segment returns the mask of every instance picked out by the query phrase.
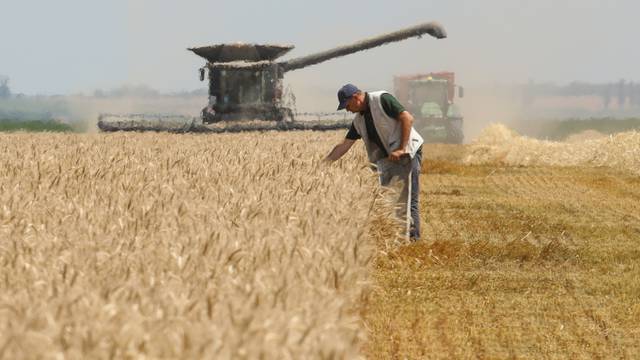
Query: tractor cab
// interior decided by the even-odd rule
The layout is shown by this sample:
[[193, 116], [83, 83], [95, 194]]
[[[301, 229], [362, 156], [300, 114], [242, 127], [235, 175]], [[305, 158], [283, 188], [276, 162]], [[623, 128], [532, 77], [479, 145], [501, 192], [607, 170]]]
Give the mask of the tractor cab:
[[[421, 75], [405, 76], [398, 76], [394, 79], [396, 95], [401, 103], [413, 114], [415, 119], [414, 126], [427, 143], [439, 142], [444, 143], [463, 143], [463, 118], [458, 105], [454, 103], [455, 90], [454, 73], [447, 72]], [[458, 87], [458, 96], [462, 96], [462, 88]]]

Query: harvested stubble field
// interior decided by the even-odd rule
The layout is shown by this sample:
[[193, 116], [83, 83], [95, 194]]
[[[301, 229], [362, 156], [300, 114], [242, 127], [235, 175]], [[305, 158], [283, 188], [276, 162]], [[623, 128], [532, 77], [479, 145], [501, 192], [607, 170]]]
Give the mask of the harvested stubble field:
[[[423, 241], [413, 245], [398, 244], [386, 201], [365, 161], [361, 146], [335, 165], [319, 161], [344, 132], [201, 135], [141, 134], [14, 134], [0, 135], [0, 358], [62, 357], [279, 358], [636, 358], [640, 351], [640, 182], [632, 155], [619, 153], [621, 141], [640, 152], [637, 134], [569, 145], [531, 141], [498, 127], [489, 129], [476, 144], [461, 146], [428, 145], [425, 149], [422, 180]], [[556, 162], [568, 153], [589, 151], [601, 149], [566, 166]], [[601, 159], [617, 160], [601, 168]]]
[[366, 353], [373, 358], [512, 359], [640, 359], [640, 167], [640, 133], [633, 132], [570, 144], [546, 142], [520, 137], [499, 125], [485, 130], [478, 142], [465, 146], [432, 145], [425, 152], [422, 180], [422, 210], [425, 218], [424, 241], [413, 245], [388, 249], [374, 264], [375, 287], [365, 311], [370, 336]]

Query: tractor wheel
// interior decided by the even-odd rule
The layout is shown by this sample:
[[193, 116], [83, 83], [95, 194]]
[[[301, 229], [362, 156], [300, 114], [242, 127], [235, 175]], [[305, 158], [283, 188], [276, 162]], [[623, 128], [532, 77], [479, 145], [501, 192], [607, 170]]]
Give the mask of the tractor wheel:
[[447, 129], [447, 137], [446, 142], [450, 144], [462, 144], [462, 143], [464, 139], [464, 135], [463, 130], [455, 126], [452, 126]]

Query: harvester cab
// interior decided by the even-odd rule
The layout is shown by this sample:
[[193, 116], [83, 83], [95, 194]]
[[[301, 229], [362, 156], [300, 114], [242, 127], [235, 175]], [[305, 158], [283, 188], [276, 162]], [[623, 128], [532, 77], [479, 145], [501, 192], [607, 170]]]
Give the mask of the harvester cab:
[[463, 125], [463, 118], [458, 105], [454, 103], [455, 92], [457, 87], [459, 97], [463, 96], [463, 88], [455, 85], [455, 74], [450, 72], [441, 72], [439, 73], [422, 74], [407, 76], [395, 76], [394, 81], [395, 92], [400, 102], [414, 115], [415, 121], [414, 126], [427, 143], [434, 143], [439, 142], [461, 144], [464, 138]]

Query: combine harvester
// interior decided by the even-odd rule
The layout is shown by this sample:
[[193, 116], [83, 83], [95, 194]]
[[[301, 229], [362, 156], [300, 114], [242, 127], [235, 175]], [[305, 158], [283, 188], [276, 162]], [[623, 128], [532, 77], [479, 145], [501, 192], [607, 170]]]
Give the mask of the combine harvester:
[[293, 110], [283, 103], [283, 79], [286, 72], [303, 68], [335, 58], [416, 36], [420, 37], [425, 34], [441, 39], [446, 37], [446, 33], [442, 26], [434, 22], [422, 24], [314, 54], [281, 62], [274, 61], [295, 47], [290, 45], [223, 44], [188, 49], [207, 60], [207, 64], [200, 70], [200, 78], [203, 82], [207, 71], [209, 80], [209, 103], [202, 111], [200, 119], [176, 115], [161, 115], [131, 114], [125, 115], [103, 114], [99, 117], [98, 126], [101, 131], [159, 131], [182, 132], [231, 132], [273, 130], [330, 130], [349, 127], [352, 121], [296, 121]]

